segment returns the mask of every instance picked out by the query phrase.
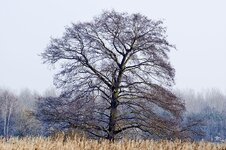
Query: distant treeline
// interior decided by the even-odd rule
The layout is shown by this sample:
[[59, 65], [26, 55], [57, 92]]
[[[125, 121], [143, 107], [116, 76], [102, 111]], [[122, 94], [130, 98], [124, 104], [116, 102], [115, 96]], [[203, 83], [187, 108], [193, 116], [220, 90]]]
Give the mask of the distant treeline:
[[[29, 89], [23, 90], [18, 94], [15, 93], [7, 89], [0, 89], [0, 104], [1, 102], [0, 111], [0, 135], [8, 138], [14, 136], [22, 137], [29, 136], [48, 136], [52, 134], [60, 131], [60, 129], [54, 127], [54, 124], [46, 124], [46, 122], [40, 121], [35, 114], [37, 111], [38, 105], [37, 105], [40, 97], [56, 97], [57, 95], [54, 89], [47, 90], [44, 94], [40, 94], [36, 92], [31, 92]], [[226, 108], [226, 95], [220, 91], [216, 89], [213, 89], [200, 92], [196, 92], [193, 90], [176, 90], [175, 93], [185, 101], [186, 111], [183, 116], [183, 122], [185, 126], [189, 127], [189, 120], [198, 120], [198, 122], [192, 122], [198, 125], [192, 125], [190, 130], [197, 131], [197, 134], [193, 134], [191, 138], [193, 140], [202, 140], [219, 142], [226, 139], [226, 110], [223, 108]], [[134, 138], [134, 135], [131, 135], [131, 138]], [[63, 132], [66, 129], [62, 129]]]

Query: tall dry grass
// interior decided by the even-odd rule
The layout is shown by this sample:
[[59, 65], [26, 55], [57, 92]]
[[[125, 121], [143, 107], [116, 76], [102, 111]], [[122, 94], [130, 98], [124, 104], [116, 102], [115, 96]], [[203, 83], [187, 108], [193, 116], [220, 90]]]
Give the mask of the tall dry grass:
[[0, 140], [0, 150], [226, 150], [226, 144], [217, 144], [205, 142], [199, 142], [195, 143], [195, 142], [169, 141], [163, 141], [143, 140], [125, 140], [117, 141], [113, 143], [106, 140], [96, 141], [98, 140], [92, 140], [86, 139], [82, 137], [69, 138], [65, 140], [66, 139], [62, 137], [52, 138], [40, 138], [42, 137], [31, 138], [27, 137], [27, 138], [20, 139], [16, 138], [12, 138], [7, 141], [3, 140], [4, 139]]

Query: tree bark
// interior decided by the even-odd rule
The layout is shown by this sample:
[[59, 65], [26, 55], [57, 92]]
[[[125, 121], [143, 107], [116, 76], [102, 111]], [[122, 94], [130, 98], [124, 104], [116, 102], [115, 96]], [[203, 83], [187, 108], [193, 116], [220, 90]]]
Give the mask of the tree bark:
[[116, 133], [116, 123], [117, 113], [118, 99], [117, 100], [118, 94], [118, 90], [114, 90], [112, 96], [111, 104], [110, 109], [109, 125], [109, 127], [108, 131], [109, 131], [108, 135], [108, 139], [112, 141], [114, 141]]

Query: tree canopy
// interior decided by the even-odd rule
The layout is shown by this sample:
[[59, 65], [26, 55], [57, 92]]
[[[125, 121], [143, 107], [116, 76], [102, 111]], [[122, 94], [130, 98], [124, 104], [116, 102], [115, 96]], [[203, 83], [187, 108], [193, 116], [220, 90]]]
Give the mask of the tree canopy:
[[[40, 107], [42, 113], [47, 116], [48, 120], [54, 122], [64, 122], [68, 126], [80, 129], [90, 134], [112, 140], [122, 136], [130, 131], [135, 131], [144, 132], [153, 136], [166, 137], [174, 134], [177, 130], [178, 120], [185, 108], [183, 102], [171, 91], [171, 87], [174, 83], [175, 69], [170, 65], [168, 54], [175, 47], [167, 42], [166, 30], [161, 20], [152, 20], [140, 14], [134, 14], [120, 13], [113, 11], [105, 11], [101, 15], [96, 17], [90, 22], [76, 23], [66, 28], [64, 35], [60, 38], [53, 38], [47, 48], [42, 54], [44, 62], [55, 66], [59, 70], [54, 79], [55, 86], [61, 89], [61, 95], [53, 100], [49, 104], [53, 105], [55, 100], [57, 107], [52, 106], [48, 107]], [[50, 110], [55, 108], [55, 115], [51, 116]], [[39, 104], [44, 104], [51, 101], [46, 99]]]

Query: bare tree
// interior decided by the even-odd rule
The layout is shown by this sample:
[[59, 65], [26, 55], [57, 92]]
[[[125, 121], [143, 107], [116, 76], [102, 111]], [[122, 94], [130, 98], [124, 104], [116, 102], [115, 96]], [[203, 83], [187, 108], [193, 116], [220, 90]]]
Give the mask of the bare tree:
[[[80, 125], [74, 124], [75, 127], [80, 128], [99, 137], [103, 137], [112, 140], [121, 135], [127, 130], [132, 129], [138, 129], [144, 132], [161, 137], [169, 135], [177, 129], [177, 123], [180, 116], [184, 109], [184, 104], [175, 95], [170, 89], [174, 82], [174, 76], [175, 72], [169, 62], [168, 53], [174, 46], [168, 43], [166, 36], [166, 28], [162, 26], [162, 21], [157, 21], [151, 20], [140, 14], [134, 14], [120, 13], [113, 11], [108, 11], [95, 18], [91, 22], [72, 24], [72, 26], [67, 28], [62, 38], [52, 39], [50, 44], [42, 55], [45, 63], [53, 64], [61, 69], [55, 77], [55, 85], [62, 90], [62, 97], [66, 97], [73, 101], [87, 100], [87, 98], [95, 103], [91, 109], [92, 115], [87, 112], [82, 113], [83, 121]], [[78, 110], [69, 110], [73, 112]], [[86, 104], [81, 107], [86, 107]]]
[[10, 122], [11, 116], [16, 104], [17, 99], [15, 95], [7, 90], [3, 90], [0, 94], [1, 109], [1, 113], [4, 120], [4, 128], [3, 130], [5, 131], [3, 132], [4, 134], [5, 139], [6, 137], [6, 141], [9, 137], [9, 132]]
[[37, 100], [38, 94], [34, 92], [32, 92], [28, 89], [24, 89], [19, 93], [17, 102], [17, 106], [15, 109], [15, 114], [13, 119], [14, 123], [14, 135], [21, 137], [34, 135], [40, 135], [42, 131], [41, 124], [32, 114], [32, 112], [33, 112], [36, 100]]

